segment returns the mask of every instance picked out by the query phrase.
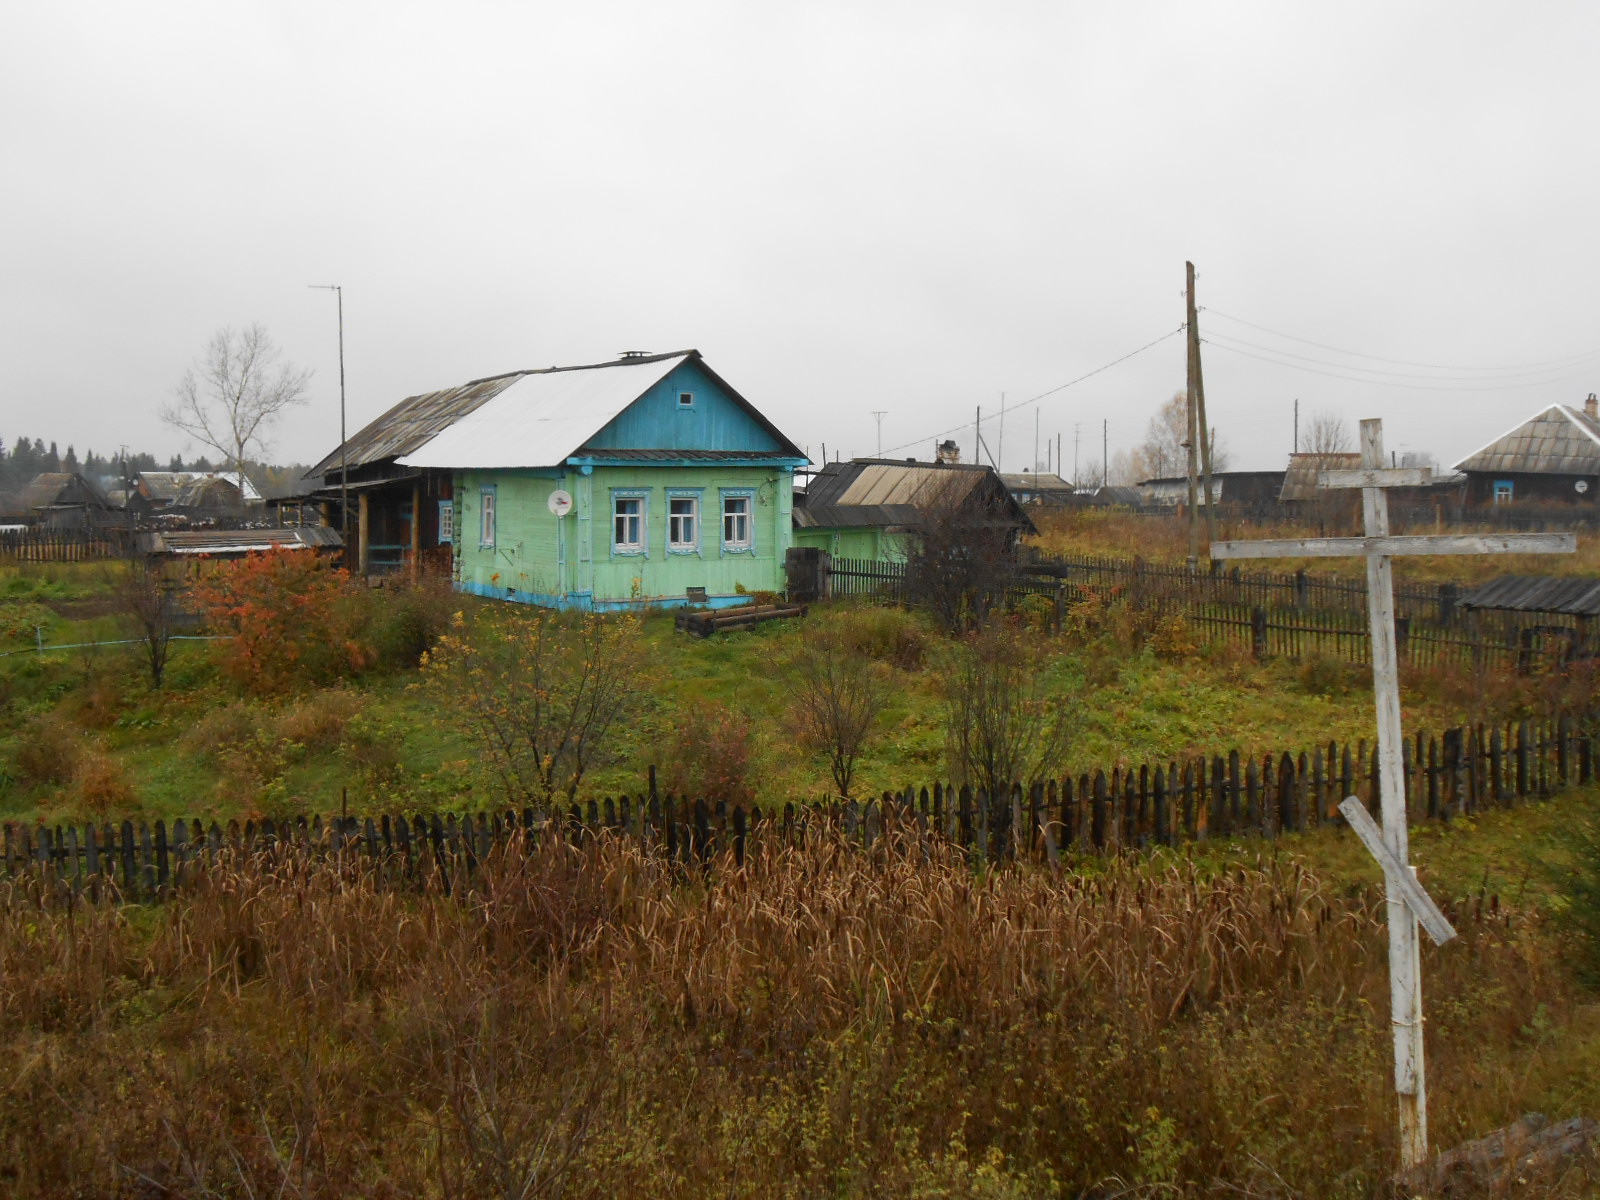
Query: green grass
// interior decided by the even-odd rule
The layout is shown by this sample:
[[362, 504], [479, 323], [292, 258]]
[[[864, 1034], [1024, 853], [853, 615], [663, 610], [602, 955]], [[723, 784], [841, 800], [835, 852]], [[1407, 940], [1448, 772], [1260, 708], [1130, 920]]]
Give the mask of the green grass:
[[[412, 671], [364, 676], [338, 688], [264, 700], [246, 700], [213, 669], [218, 643], [177, 643], [164, 690], [149, 692], [134, 647], [94, 647], [0, 657], [0, 814], [9, 819], [88, 819], [129, 815], [221, 817], [292, 808], [318, 811], [486, 807], [502, 799], [453, 697]], [[587, 776], [580, 798], [641, 792], [649, 768], [682, 751], [684, 715], [690, 707], [717, 704], [750, 719], [756, 800], [764, 804], [826, 797], [832, 789], [824, 761], [797, 748], [792, 734], [793, 666], [805, 629], [826, 625], [846, 629], [855, 642], [885, 663], [890, 695], [858, 769], [856, 795], [927, 784], [947, 776], [941, 687], [950, 644], [916, 616], [895, 610], [843, 604], [814, 606], [810, 617], [702, 640], [677, 633], [669, 615], [645, 620], [637, 668], [649, 696], [642, 712], [619, 729], [612, 757]], [[1172, 660], [1100, 640], [1090, 644], [1036, 633], [1038, 662], [1055, 698], [1074, 712], [1076, 729], [1063, 774], [1239, 750], [1246, 756], [1371, 737], [1372, 703], [1363, 672], [1337, 664], [1256, 663], [1228, 648]], [[1473, 718], [1522, 716], [1544, 702], [1523, 683], [1502, 681], [1486, 692], [1482, 681], [1417, 675], [1406, 689], [1407, 731], [1436, 730]], [[109, 796], [86, 796], [72, 783], [37, 780], [18, 767], [19, 754], [42, 729], [113, 763], [126, 788]], [[0, 614], [19, 609], [41, 594], [94, 604], [107, 598], [108, 576], [86, 570], [0, 575]], [[110, 641], [127, 634], [113, 614], [71, 621], [51, 614], [50, 643]], [[293, 713], [321, 704], [340, 711], [321, 723], [325, 744], [300, 746]], [[492, 603], [461, 598], [465, 609], [481, 611]]]

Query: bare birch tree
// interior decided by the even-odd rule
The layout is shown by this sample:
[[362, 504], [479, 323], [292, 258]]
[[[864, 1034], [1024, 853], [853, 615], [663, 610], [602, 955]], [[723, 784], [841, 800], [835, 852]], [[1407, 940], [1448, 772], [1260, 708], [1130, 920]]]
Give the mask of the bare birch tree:
[[258, 458], [265, 455], [268, 431], [286, 409], [307, 402], [305, 391], [313, 372], [282, 360], [282, 352], [262, 325], [254, 323], [240, 331], [227, 326], [214, 333], [203, 352], [174, 388], [174, 400], [160, 409], [161, 420], [223, 456], [235, 470], [241, 497], [245, 489], [245, 463], [252, 450]]

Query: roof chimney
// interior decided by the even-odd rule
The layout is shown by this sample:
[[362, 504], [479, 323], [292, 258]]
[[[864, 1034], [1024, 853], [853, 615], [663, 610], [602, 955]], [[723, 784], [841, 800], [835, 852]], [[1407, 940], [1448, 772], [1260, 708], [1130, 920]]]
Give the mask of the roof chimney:
[[651, 352], [640, 350], [626, 350], [619, 353], [619, 360], [626, 360], [643, 358], [651, 356]]
[[1597, 401], [1596, 393], [1590, 392], [1585, 402], [1585, 414], [1592, 419], [1600, 419], [1600, 401]]

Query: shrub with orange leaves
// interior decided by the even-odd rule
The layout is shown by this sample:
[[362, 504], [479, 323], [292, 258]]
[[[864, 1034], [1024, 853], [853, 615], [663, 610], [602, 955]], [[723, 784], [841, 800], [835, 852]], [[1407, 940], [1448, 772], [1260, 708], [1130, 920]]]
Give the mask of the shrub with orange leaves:
[[368, 621], [348, 573], [305, 551], [277, 549], [221, 565], [191, 588], [192, 597], [213, 632], [232, 636], [230, 641], [218, 644], [221, 669], [244, 689], [258, 695], [290, 691], [300, 687], [328, 683], [358, 672], [374, 662], [375, 653], [365, 634]]

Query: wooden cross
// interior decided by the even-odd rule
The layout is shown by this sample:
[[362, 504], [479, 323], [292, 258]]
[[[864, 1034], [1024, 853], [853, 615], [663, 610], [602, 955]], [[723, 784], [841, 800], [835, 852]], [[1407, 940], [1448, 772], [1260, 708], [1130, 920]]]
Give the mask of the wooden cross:
[[1409, 861], [1407, 811], [1404, 788], [1402, 733], [1391, 559], [1394, 555], [1448, 554], [1569, 553], [1577, 548], [1573, 534], [1394, 536], [1389, 533], [1386, 488], [1424, 484], [1432, 477], [1429, 468], [1385, 468], [1381, 419], [1361, 421], [1361, 468], [1321, 472], [1319, 487], [1362, 489], [1365, 537], [1217, 542], [1210, 549], [1213, 559], [1362, 556], [1366, 558], [1372, 670], [1378, 733], [1381, 832], [1357, 797], [1348, 797], [1339, 808], [1384, 869], [1388, 904], [1389, 954], [1396, 1090], [1398, 1099], [1401, 1168], [1419, 1166], [1428, 1156], [1418, 922], [1439, 945], [1456, 933], [1418, 882]]

